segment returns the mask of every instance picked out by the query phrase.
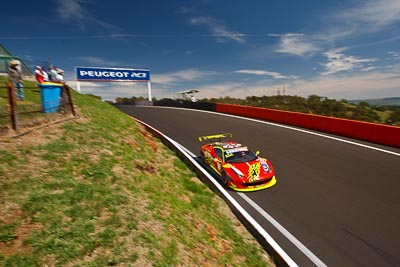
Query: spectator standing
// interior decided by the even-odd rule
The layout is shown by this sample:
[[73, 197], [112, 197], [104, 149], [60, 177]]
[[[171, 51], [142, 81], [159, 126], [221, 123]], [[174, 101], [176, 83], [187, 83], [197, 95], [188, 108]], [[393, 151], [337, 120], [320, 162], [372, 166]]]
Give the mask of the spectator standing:
[[49, 74], [50, 81], [54, 82], [58, 82], [57, 77], [57, 67], [54, 66], [50, 69]]
[[35, 74], [37, 82], [40, 83], [47, 82], [48, 80], [48, 74], [39, 66], [37, 66], [35, 70]]
[[21, 72], [19, 67], [20, 63], [16, 60], [11, 60], [9, 63], [9, 69], [8, 71], [9, 81], [13, 83], [16, 89], [17, 89], [16, 94], [19, 100], [23, 101], [24, 99], [24, 94], [23, 83], [22, 85], [23, 80]]
[[42, 67], [42, 73], [44, 78], [44, 82], [49, 82], [49, 77], [48, 72], [44, 69]]
[[63, 75], [64, 71], [55, 66], [53, 66], [50, 71], [50, 80], [53, 82], [60, 83], [64, 83], [64, 80]]
[[63, 78], [64, 71], [61, 69], [57, 68], [56, 71], [57, 72], [56, 79], [57, 79], [59, 83], [64, 83], [64, 76]]

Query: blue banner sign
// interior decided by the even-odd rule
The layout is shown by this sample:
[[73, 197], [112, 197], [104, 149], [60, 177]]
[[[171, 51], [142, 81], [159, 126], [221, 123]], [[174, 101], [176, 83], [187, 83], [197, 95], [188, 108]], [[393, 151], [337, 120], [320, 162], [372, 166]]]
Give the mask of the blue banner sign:
[[146, 82], [150, 81], [150, 71], [142, 69], [133, 69], [111, 68], [84, 67], [76, 67], [76, 77], [78, 81], [96, 81], [100, 82], [102, 81], [106, 82], [119, 81], [127, 81]]

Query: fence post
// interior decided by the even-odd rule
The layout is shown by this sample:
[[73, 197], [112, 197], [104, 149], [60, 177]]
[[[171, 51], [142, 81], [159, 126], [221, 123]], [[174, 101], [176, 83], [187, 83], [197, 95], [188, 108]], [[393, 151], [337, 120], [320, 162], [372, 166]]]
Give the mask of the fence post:
[[8, 96], [10, 108], [10, 117], [12, 129], [17, 132], [18, 132], [19, 128], [18, 130], [17, 111], [16, 96], [15, 92], [16, 90], [14, 84], [10, 82], [7, 82]]
[[76, 114], [74, 108], [71, 94], [70, 89], [70, 87], [68, 85], [64, 84], [64, 88], [63, 89], [67, 94], [68, 99], [71, 110], [72, 113], [75, 118], [76, 116]]

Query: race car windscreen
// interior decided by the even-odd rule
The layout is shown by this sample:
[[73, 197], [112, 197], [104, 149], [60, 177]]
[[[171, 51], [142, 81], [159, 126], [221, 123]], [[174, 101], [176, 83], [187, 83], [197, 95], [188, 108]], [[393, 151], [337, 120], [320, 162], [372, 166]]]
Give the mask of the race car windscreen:
[[256, 159], [257, 159], [257, 157], [253, 152], [249, 150], [245, 147], [240, 147], [242, 148], [237, 148], [225, 150], [225, 162], [230, 163], [240, 163], [252, 161]]

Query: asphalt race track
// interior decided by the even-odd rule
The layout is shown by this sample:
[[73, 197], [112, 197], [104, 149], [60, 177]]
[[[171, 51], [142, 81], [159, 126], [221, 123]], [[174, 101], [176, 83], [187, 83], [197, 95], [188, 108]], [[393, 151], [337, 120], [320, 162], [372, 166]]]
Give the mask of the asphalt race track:
[[[244, 144], [254, 151], [259, 150], [261, 156], [269, 158], [276, 169], [277, 184], [273, 187], [260, 191], [248, 193], [229, 192], [263, 227], [299, 266], [400, 266], [400, 149], [391, 148], [354, 140], [345, 139], [365, 146], [358, 145], [273, 125], [226, 116], [219, 114], [189, 110], [157, 107], [144, 107], [120, 106], [122, 111], [153, 126], [198, 156], [201, 145], [196, 137], [203, 135], [232, 132], [235, 140]], [[301, 245], [295, 245], [291, 237], [284, 236], [272, 223], [265, 219], [265, 214], [269, 214], [295, 238]], [[254, 204], [261, 209], [256, 210]], [[373, 149], [364, 145], [379, 149]]]

